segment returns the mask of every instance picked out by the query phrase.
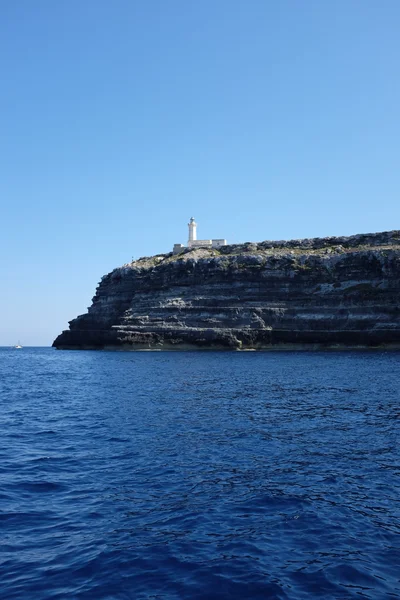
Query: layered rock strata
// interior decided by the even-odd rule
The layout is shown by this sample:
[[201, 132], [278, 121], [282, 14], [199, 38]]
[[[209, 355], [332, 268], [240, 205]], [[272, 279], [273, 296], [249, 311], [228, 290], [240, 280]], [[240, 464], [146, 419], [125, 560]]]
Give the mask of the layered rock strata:
[[400, 231], [346, 237], [227, 245], [218, 249], [186, 249], [177, 255], [167, 254], [141, 259], [116, 269], [102, 278], [87, 314], [82, 315], [71, 321], [69, 329], [59, 335], [52, 345], [61, 349], [119, 349], [123, 350], [164, 349], [281, 349], [364, 347], [400, 348]]

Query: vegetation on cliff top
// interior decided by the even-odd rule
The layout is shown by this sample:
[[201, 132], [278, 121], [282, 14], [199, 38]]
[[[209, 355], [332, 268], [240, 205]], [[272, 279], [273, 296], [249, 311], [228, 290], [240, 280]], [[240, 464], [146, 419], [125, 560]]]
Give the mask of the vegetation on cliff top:
[[240, 255], [255, 255], [267, 258], [275, 255], [281, 257], [286, 255], [290, 257], [307, 256], [323, 256], [333, 254], [339, 254], [373, 250], [400, 250], [400, 229], [387, 232], [368, 234], [361, 234], [345, 237], [308, 238], [304, 239], [284, 241], [265, 241], [256, 243], [248, 242], [223, 246], [218, 249], [208, 248], [183, 248], [181, 252], [175, 255], [171, 252], [148, 257], [143, 257], [125, 264], [122, 269], [130, 268], [143, 269], [154, 268], [161, 264], [166, 264], [175, 262], [223, 257], [234, 257]]

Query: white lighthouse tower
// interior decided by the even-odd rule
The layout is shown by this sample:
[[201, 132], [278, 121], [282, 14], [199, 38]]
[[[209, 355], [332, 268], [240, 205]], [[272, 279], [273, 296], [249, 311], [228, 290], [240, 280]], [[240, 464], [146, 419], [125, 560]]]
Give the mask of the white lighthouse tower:
[[[187, 244], [186, 248], [218, 248], [227, 245], [226, 239], [215, 239], [197, 240], [197, 224], [195, 221], [194, 217], [191, 217], [188, 225], [189, 231], [189, 235]], [[174, 244], [173, 249], [173, 254], [178, 254], [182, 252], [185, 247], [184, 245], [179, 243], [180, 244]]]
[[192, 242], [197, 240], [197, 224], [195, 221], [194, 217], [191, 217], [188, 225], [189, 231], [188, 246], [190, 246]]

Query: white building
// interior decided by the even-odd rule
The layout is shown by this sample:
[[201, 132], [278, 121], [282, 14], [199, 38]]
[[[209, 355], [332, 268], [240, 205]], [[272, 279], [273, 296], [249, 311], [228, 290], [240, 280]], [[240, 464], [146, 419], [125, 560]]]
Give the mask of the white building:
[[186, 247], [191, 248], [201, 247], [206, 248], [217, 248], [221, 246], [227, 245], [227, 241], [224, 239], [219, 239], [197, 240], [197, 224], [195, 221], [194, 217], [191, 217], [189, 223], [188, 222], [189, 234], [188, 241], [186, 246], [182, 244], [174, 244], [173, 253], [176, 254]]

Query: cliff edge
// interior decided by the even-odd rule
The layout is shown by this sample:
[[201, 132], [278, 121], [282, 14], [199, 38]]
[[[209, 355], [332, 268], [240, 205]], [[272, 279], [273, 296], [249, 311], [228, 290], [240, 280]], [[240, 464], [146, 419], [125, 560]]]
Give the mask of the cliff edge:
[[52, 344], [59, 349], [173, 350], [190, 349], [280, 349], [364, 347], [400, 348], [400, 231], [350, 236], [229, 245], [216, 249], [185, 249], [178, 255], [166, 254], [140, 259], [116, 269], [102, 278], [87, 314], [79, 316], [69, 323], [69, 330], [63, 331]]

